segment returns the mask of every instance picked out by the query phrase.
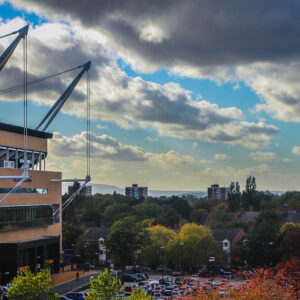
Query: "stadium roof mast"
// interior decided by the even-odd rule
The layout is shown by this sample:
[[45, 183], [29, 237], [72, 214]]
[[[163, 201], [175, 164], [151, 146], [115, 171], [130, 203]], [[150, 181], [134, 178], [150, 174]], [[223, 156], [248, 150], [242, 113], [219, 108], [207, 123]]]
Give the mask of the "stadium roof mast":
[[[86, 135], [87, 145], [86, 153], [87, 159], [87, 174], [85, 179], [76, 179], [78, 178], [70, 179], [52, 179], [51, 182], [85, 182], [63, 203], [62, 208], [63, 212], [66, 208], [87, 184], [87, 183], [91, 181], [90, 172], [90, 76], [89, 72], [91, 64], [91, 61], [90, 61], [82, 65], [82, 69], [67, 88], [61, 96], [51, 108], [36, 128], [37, 131], [45, 122], [46, 124], [42, 130], [44, 131], [48, 128], [69, 97], [82, 77], [85, 72], [87, 73], [87, 131]], [[54, 212], [54, 216], [59, 213], [59, 208]]]
[[14, 192], [25, 180], [29, 179], [27, 163], [27, 37], [29, 25], [23, 26], [23, 28], [0, 37], [0, 39], [7, 37], [11, 35], [18, 34], [18, 35], [15, 39], [10, 45], [3, 53], [0, 57], [0, 73], [4, 67], [22, 38], [24, 42], [23, 45], [23, 56], [24, 78], [24, 170], [22, 176], [0, 176], [0, 179], [15, 179], [19, 180], [15, 187], [7, 194], [0, 200], [0, 205], [4, 204], [10, 194]]
[[[56, 102], [36, 128], [37, 131], [47, 120], [46, 125], [42, 128], [43, 132], [47, 129], [63, 106], [75, 88], [85, 72], [87, 73], [87, 129], [86, 136], [87, 144], [86, 148], [87, 170], [87, 174], [85, 179], [60, 179], [62, 180], [54, 179], [50, 181], [55, 182], [77, 182], [81, 181], [85, 183], [68, 199], [62, 204], [62, 211], [67, 207], [86, 185], [87, 183], [91, 181], [90, 172], [90, 74], [89, 72], [91, 64], [91, 60], [83, 65], [72, 69], [83, 68]], [[0, 39], [14, 34], [19, 33], [18, 37], [16, 38], [0, 57], [0, 73], [3, 68], [17, 46], [20, 40], [24, 37], [24, 85], [23, 83], [24, 91], [24, 161], [27, 162], [27, 120], [27, 88], [28, 84], [27, 79], [27, 36], [29, 25], [26, 25], [25, 27], [4, 36], [0, 36]], [[0, 179], [18, 179], [19, 181], [13, 189], [0, 200], [0, 205], [4, 203], [3, 201], [19, 187], [23, 182], [29, 178], [27, 167], [27, 163], [24, 163], [24, 173], [20, 176], [0, 176]], [[44, 80], [71, 70], [69, 70], [43, 78], [42, 80]], [[55, 216], [59, 211], [59, 209], [54, 212]], [[13, 89], [18, 88], [22, 86], [18, 86]]]

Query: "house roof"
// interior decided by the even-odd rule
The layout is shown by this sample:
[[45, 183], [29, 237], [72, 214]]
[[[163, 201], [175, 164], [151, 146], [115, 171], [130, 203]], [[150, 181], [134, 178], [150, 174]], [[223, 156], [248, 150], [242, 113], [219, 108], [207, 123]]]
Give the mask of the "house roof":
[[256, 217], [259, 213], [260, 212], [252, 211], [245, 211], [245, 212], [241, 214], [238, 218], [240, 221], [247, 222], [247, 221], [249, 222], [253, 222]]
[[300, 213], [299, 213], [295, 211], [289, 211], [287, 215], [283, 214], [281, 214], [281, 217], [285, 222], [300, 223]]
[[85, 234], [84, 239], [87, 240], [99, 240], [101, 238], [105, 239], [108, 234], [110, 233], [110, 228], [104, 227], [91, 227], [88, 232]]
[[234, 240], [239, 234], [239, 233], [244, 230], [241, 228], [226, 228], [222, 229], [212, 229], [211, 231], [214, 238], [218, 241], [223, 241], [226, 239], [230, 241], [232, 243]]
[[[24, 134], [24, 127], [3, 123], [0, 122], [0, 130], [12, 132], [22, 134]], [[27, 131], [29, 136], [32, 136], [46, 139], [51, 138], [52, 138], [53, 134], [42, 131], [31, 129], [27, 128], [29, 129]]]

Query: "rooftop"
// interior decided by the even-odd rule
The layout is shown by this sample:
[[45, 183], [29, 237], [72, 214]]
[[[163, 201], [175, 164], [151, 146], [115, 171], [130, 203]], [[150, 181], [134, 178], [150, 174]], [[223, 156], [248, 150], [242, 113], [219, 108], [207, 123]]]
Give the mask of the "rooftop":
[[[0, 130], [12, 132], [22, 134], [24, 133], [24, 127], [3, 123], [0, 122]], [[31, 136], [47, 139], [50, 138], [52, 138], [53, 134], [51, 133], [41, 131], [28, 128], [28, 135]]]

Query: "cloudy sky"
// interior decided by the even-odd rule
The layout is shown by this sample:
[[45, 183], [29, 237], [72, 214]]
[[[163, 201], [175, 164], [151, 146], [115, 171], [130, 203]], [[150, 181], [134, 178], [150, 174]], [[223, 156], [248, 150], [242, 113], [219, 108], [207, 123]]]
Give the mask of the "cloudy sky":
[[[300, 177], [300, 18], [300, 2], [295, 0], [251, 0], [184, 1], [178, 0], [150, 1], [52, 0], [48, 1], [30, 0], [0, 1], [0, 36], [31, 23], [28, 39], [28, 79], [32, 80], [81, 65], [92, 60], [91, 81], [91, 149], [93, 182], [117, 185], [121, 187], [134, 183], [147, 186], [151, 189], [203, 190], [213, 183], [228, 185], [232, 181], [239, 181], [243, 187], [247, 176], [252, 175], [256, 176], [259, 189], [299, 189]], [[48, 169], [63, 171], [65, 177], [85, 177], [86, 77], [83, 78], [61, 112], [49, 128], [55, 137], [49, 143]], [[29, 127], [35, 127], [80, 70], [76, 70], [29, 88]], [[0, 94], [0, 121], [22, 125], [22, 91], [18, 90], [12, 93]], [[22, 46], [19, 45], [0, 76], [0, 90], [22, 83]], [[14, 40], [12, 36], [0, 40], [0, 53]]]

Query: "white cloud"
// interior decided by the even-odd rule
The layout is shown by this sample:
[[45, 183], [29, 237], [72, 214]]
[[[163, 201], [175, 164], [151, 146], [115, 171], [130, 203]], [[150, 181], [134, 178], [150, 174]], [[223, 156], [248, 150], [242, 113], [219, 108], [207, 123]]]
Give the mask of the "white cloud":
[[273, 152], [266, 152], [256, 151], [258, 152], [254, 152], [250, 153], [251, 158], [256, 161], [260, 162], [269, 161], [277, 159], [277, 154]]
[[146, 139], [150, 142], [157, 142], [158, 140], [158, 138], [154, 138], [147, 136], [146, 135]]
[[[111, 136], [105, 135], [98, 136], [91, 132], [91, 157], [96, 158], [109, 159], [107, 160], [130, 162], [147, 162], [163, 168], [171, 168], [177, 165], [187, 165], [197, 163], [193, 157], [181, 154], [173, 150], [171, 150], [165, 153], [159, 153], [147, 152], [141, 147], [129, 145], [124, 145]], [[86, 132], [69, 137], [64, 136], [56, 131], [53, 135], [53, 139], [49, 141], [49, 151], [53, 157], [85, 157], [86, 153]]]
[[226, 160], [231, 158], [226, 154], [216, 153], [214, 156], [215, 159], [218, 160]]
[[300, 156], [300, 146], [294, 146], [291, 152], [295, 155], [298, 156]]
[[108, 129], [108, 127], [100, 124], [98, 124], [97, 127], [97, 129]]
[[192, 144], [192, 148], [195, 149], [198, 147], [198, 143], [197, 142], [193, 142]]

